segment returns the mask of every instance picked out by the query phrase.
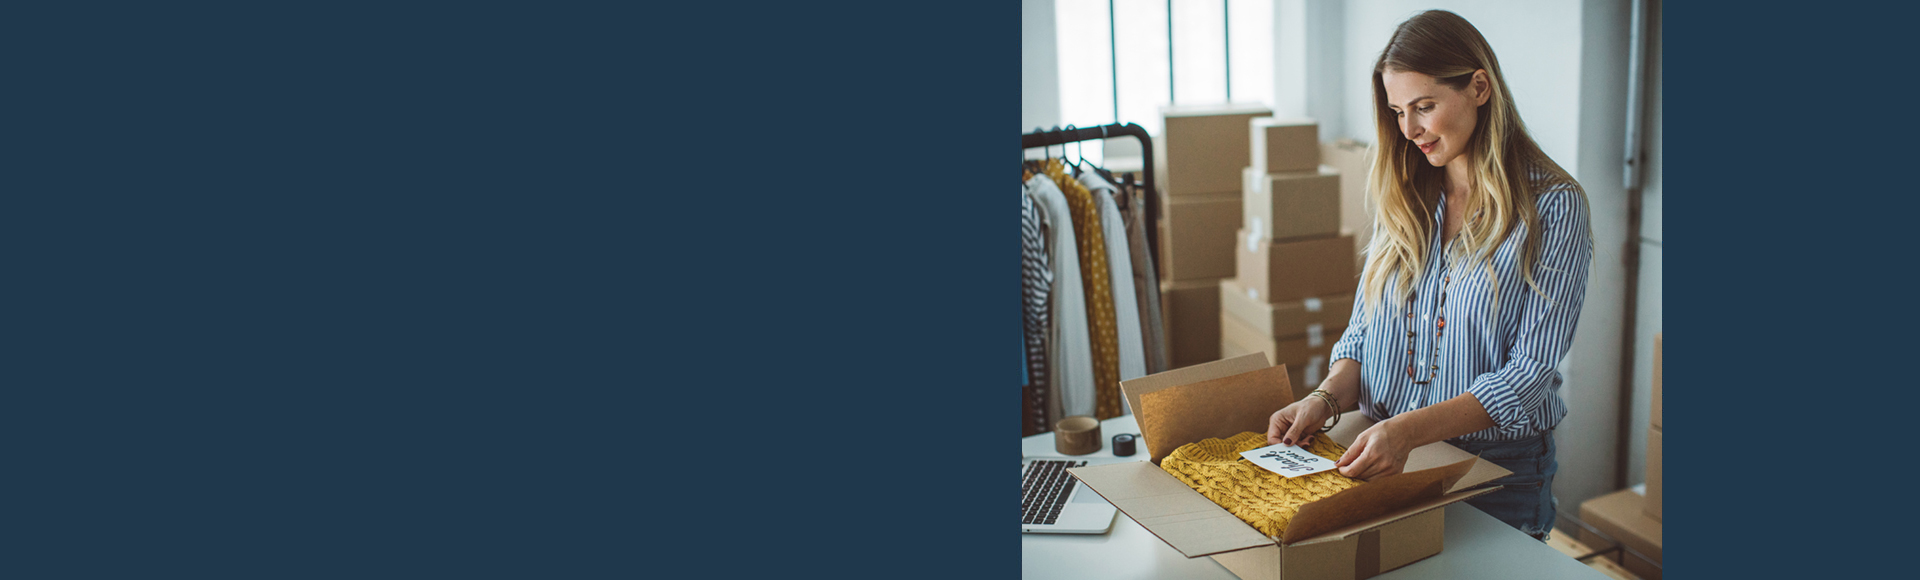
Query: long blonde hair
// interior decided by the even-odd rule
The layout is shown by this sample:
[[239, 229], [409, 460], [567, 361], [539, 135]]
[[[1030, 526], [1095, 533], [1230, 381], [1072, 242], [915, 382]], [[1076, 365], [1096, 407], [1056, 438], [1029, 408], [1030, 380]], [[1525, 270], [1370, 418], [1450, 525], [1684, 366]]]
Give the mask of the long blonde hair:
[[[1376, 212], [1362, 277], [1363, 301], [1370, 316], [1392, 291], [1396, 302], [1409, 298], [1426, 262], [1438, 193], [1445, 180], [1445, 167], [1432, 167], [1399, 130], [1394, 111], [1390, 109], [1381, 74], [1387, 70], [1422, 73], [1457, 91], [1467, 87], [1477, 70], [1485, 70], [1492, 95], [1477, 111], [1477, 121], [1466, 151], [1472, 161], [1470, 192], [1453, 192], [1469, 196], [1454, 257], [1471, 256], [1474, 264], [1485, 266], [1497, 304], [1498, 282], [1490, 258], [1516, 226], [1524, 225], [1525, 238], [1520, 251], [1519, 272], [1526, 285], [1539, 292], [1531, 270], [1540, 250], [1536, 196], [1550, 188], [1529, 181], [1529, 171], [1539, 171], [1580, 191], [1574, 178], [1542, 152], [1521, 121], [1492, 49], [1478, 31], [1462, 17], [1447, 11], [1432, 10], [1416, 15], [1398, 26], [1377, 60], [1372, 75], [1377, 136], [1368, 177], [1369, 200]], [[1388, 282], [1397, 275], [1398, 285], [1390, 290]]]

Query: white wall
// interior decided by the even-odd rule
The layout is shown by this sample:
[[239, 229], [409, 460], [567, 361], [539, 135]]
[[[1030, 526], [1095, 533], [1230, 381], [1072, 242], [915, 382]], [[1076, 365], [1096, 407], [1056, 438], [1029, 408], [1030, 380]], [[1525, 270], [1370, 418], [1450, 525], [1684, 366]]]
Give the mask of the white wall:
[[1574, 0], [1437, 2], [1406, 0], [1358, 0], [1344, 3], [1344, 77], [1341, 90], [1346, 93], [1342, 135], [1370, 143], [1375, 141], [1371, 102], [1371, 69], [1396, 25], [1424, 9], [1450, 10], [1472, 22], [1494, 49], [1521, 116], [1546, 153], [1569, 170], [1575, 171], [1575, 146], [1578, 133], [1581, 5]]
[[1588, 289], [1574, 348], [1562, 366], [1567, 381], [1561, 392], [1571, 411], [1556, 433], [1562, 457], [1572, 457], [1576, 468], [1570, 471], [1565, 459], [1554, 489], [1563, 506], [1576, 510], [1579, 502], [1617, 490], [1621, 412], [1623, 333], [1625, 329], [1625, 249], [1631, 238], [1628, 228], [1629, 203], [1623, 186], [1630, 6], [1625, 0], [1588, 0], [1581, 2], [1579, 83], [1577, 89], [1578, 133], [1574, 136], [1576, 165], [1567, 165], [1588, 195], [1594, 242]]
[[1305, 0], [1278, 0], [1273, 11], [1273, 41], [1275, 70], [1271, 106], [1276, 117], [1309, 117], [1308, 104], [1310, 95], [1309, 68], [1314, 64], [1309, 57], [1309, 39], [1311, 35], [1307, 15], [1309, 2]]
[[1037, 127], [1050, 128], [1060, 123], [1060, 100], [1055, 8], [1055, 0], [1022, 0], [1022, 121], [1021, 133], [1031, 132]]
[[1345, 6], [1339, 2], [1320, 0], [1280, 0], [1275, 11], [1275, 39], [1276, 61], [1274, 113], [1278, 116], [1304, 116], [1318, 120], [1320, 140], [1330, 141], [1350, 134], [1345, 127], [1344, 111], [1349, 97], [1346, 88]]

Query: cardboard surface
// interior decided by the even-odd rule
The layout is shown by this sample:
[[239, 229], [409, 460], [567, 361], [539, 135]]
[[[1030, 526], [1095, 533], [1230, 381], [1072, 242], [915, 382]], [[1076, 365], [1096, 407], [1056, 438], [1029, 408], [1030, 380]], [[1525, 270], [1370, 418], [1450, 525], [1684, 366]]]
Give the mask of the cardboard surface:
[[1285, 339], [1276, 339], [1258, 332], [1251, 325], [1224, 311], [1221, 317], [1221, 339], [1223, 344], [1232, 343], [1240, 348], [1265, 353], [1272, 364], [1286, 364], [1297, 368], [1301, 367], [1317, 357], [1325, 364], [1338, 337], [1334, 334], [1332, 339], [1326, 339], [1326, 333], [1322, 333], [1322, 338], [1317, 345], [1306, 335]]
[[1166, 186], [1163, 190], [1169, 196], [1175, 196], [1240, 191], [1241, 169], [1247, 166], [1251, 157], [1249, 126], [1254, 117], [1271, 117], [1271, 109], [1259, 104], [1220, 104], [1216, 105], [1167, 105], [1160, 108], [1163, 119], [1163, 135], [1154, 140], [1156, 144], [1164, 143], [1165, 170], [1156, 173], [1165, 176]]
[[1382, 572], [1394, 570], [1443, 551], [1444, 534], [1444, 512], [1440, 510], [1428, 510], [1378, 529], [1379, 554], [1377, 571]]
[[1131, 461], [1115, 464], [1070, 468], [1069, 472], [1121, 511], [1179, 552], [1190, 558], [1254, 547], [1273, 545], [1273, 541], [1164, 471], [1153, 463]]
[[[1415, 448], [1410, 453], [1404, 470], [1409, 472], [1436, 468], [1452, 464], [1475, 456], [1443, 442], [1439, 442]], [[1511, 474], [1512, 472], [1489, 461], [1479, 461], [1446, 491], [1451, 495]], [[1341, 445], [1351, 445], [1358, 435], [1375, 423], [1357, 410], [1344, 413], [1340, 421], [1327, 435]]]
[[[1314, 365], [1327, 365], [1326, 360], [1309, 361], [1307, 368], [1288, 364], [1288, 374], [1289, 381], [1293, 388], [1296, 400], [1307, 395], [1325, 377], [1326, 371], [1314, 372], [1312, 377], [1308, 376], [1308, 370]], [[1263, 352], [1222, 341], [1220, 348], [1220, 359], [1233, 358], [1250, 354], [1255, 354], [1271, 363], [1272, 359]]]
[[1387, 522], [1412, 515], [1412, 512], [1402, 513], [1402, 508], [1438, 498], [1470, 470], [1477, 458], [1470, 458], [1439, 468], [1405, 472], [1372, 480], [1329, 497], [1303, 505], [1291, 521], [1285, 533], [1283, 544], [1293, 544], [1313, 539], [1343, 538]]
[[1663, 428], [1662, 380], [1663, 372], [1663, 350], [1662, 339], [1663, 333], [1656, 333], [1654, 346], [1651, 405], [1651, 425], [1656, 428]]
[[[1369, 242], [1372, 230], [1372, 218], [1368, 211], [1366, 183], [1371, 162], [1366, 145], [1346, 139], [1322, 144], [1322, 163], [1332, 167], [1340, 174], [1341, 218], [1342, 229], [1354, 233], [1356, 248], [1365, 248]], [[1362, 268], [1361, 257], [1356, 253], [1355, 260], [1356, 272]]]
[[1243, 229], [1236, 234], [1237, 282], [1269, 303], [1303, 300], [1307, 298], [1354, 292], [1357, 280], [1352, 257], [1354, 251], [1353, 238], [1349, 233], [1334, 237], [1268, 241], [1252, 238]]
[[1256, 237], [1269, 240], [1337, 235], [1341, 230], [1340, 175], [1331, 166], [1321, 166], [1301, 171], [1266, 174], [1251, 166], [1243, 171], [1243, 203], [1244, 227]]
[[1286, 365], [1294, 393], [1294, 399], [1302, 398], [1319, 385], [1326, 375], [1333, 341], [1327, 341], [1314, 348], [1306, 337], [1299, 337], [1282, 341], [1261, 337], [1229, 315], [1222, 313], [1220, 348], [1223, 357], [1254, 353], [1260, 354], [1273, 365]]
[[[1649, 517], [1643, 511], [1644, 497], [1630, 489], [1625, 489], [1583, 502], [1580, 508], [1580, 519], [1601, 532], [1651, 559], [1651, 564], [1658, 565], [1662, 556], [1662, 523]], [[1649, 580], [1659, 580], [1661, 570], [1638, 558], [1628, 555], [1619, 562], [1629, 571]], [[1615, 545], [1604, 538], [1582, 529], [1580, 540], [1597, 549]]]
[[1242, 580], [1281, 580], [1281, 547], [1271, 544], [1264, 547], [1212, 555], [1209, 556]]
[[1646, 494], [1643, 512], [1656, 521], [1662, 520], [1663, 483], [1662, 464], [1663, 433], [1660, 427], [1651, 427], [1649, 431], [1647, 452], [1646, 479]]
[[1136, 420], [1142, 434], [1153, 433], [1153, 438], [1147, 441], [1150, 461], [1156, 464], [1180, 446], [1209, 438], [1228, 438], [1248, 431], [1265, 432], [1272, 413], [1296, 400], [1284, 366], [1268, 366], [1255, 370], [1186, 384], [1177, 388], [1159, 389], [1141, 394], [1141, 407], [1135, 407]]
[[1217, 288], [1219, 279], [1161, 282], [1163, 323], [1166, 328], [1170, 365], [1176, 369], [1220, 359], [1219, 294]]
[[1361, 556], [1361, 537], [1351, 537], [1338, 541], [1299, 546], [1283, 546], [1279, 564], [1283, 579], [1358, 578], [1358, 561]]
[[[1206, 364], [1176, 369], [1133, 379], [1121, 381], [1121, 387], [1130, 407], [1134, 409], [1142, 409], [1141, 395], [1178, 386], [1231, 375], [1255, 371], [1272, 366], [1260, 355], [1244, 355], [1212, 362]], [[1146, 430], [1142, 428], [1141, 439], [1147, 440]], [[1152, 442], [1143, 441], [1145, 447], [1152, 449]], [[1143, 418], [1136, 412], [1136, 425]], [[1158, 456], [1151, 459], [1157, 464]]]
[[1257, 291], [1251, 292], [1236, 279], [1228, 278], [1219, 284], [1221, 310], [1234, 316], [1261, 334], [1279, 339], [1307, 336], [1311, 328], [1317, 325], [1325, 341], [1337, 341], [1350, 321], [1354, 299], [1350, 292], [1295, 301], [1268, 303], [1256, 297]]
[[1242, 222], [1242, 203], [1240, 191], [1174, 197], [1162, 196], [1163, 213], [1160, 262], [1157, 266], [1163, 280], [1191, 280], [1229, 277], [1235, 274], [1234, 231]]
[[1253, 119], [1250, 123], [1250, 136], [1251, 155], [1249, 166], [1265, 173], [1312, 170], [1319, 165], [1321, 155], [1317, 123], [1314, 119], [1265, 117]]

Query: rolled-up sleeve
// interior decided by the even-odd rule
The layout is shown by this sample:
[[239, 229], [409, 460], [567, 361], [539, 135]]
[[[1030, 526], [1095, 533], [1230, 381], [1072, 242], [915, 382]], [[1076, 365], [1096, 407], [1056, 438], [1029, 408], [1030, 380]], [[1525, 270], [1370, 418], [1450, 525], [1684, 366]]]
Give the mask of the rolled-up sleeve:
[[1495, 430], [1505, 433], [1525, 433], [1544, 428], [1533, 424], [1542, 414], [1528, 411], [1544, 406], [1557, 377], [1556, 364], [1566, 355], [1571, 344], [1583, 304], [1592, 253], [1587, 207], [1576, 189], [1558, 189], [1544, 195], [1540, 202], [1540, 252], [1532, 272], [1539, 291], [1526, 287], [1518, 326], [1506, 362], [1494, 371], [1476, 376], [1466, 390], [1475, 396], [1495, 423]]

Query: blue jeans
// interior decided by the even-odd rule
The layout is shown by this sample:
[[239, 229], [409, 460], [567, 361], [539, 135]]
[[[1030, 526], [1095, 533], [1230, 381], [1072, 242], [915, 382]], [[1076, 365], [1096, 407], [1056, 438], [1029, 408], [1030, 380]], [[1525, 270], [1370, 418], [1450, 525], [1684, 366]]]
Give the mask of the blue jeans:
[[1552, 482], [1557, 469], [1552, 431], [1520, 440], [1504, 442], [1448, 442], [1456, 447], [1479, 456], [1511, 471], [1511, 475], [1488, 482], [1480, 487], [1505, 486], [1501, 490], [1470, 499], [1467, 503], [1537, 539], [1545, 541], [1555, 521], [1557, 501], [1552, 495]]

